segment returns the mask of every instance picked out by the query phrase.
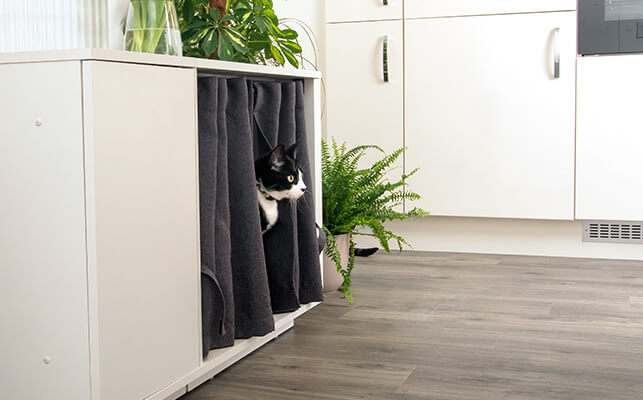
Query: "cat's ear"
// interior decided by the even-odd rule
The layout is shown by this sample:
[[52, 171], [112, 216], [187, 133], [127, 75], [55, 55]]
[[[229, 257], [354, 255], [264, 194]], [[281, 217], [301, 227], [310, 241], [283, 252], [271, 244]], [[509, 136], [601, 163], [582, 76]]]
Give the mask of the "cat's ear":
[[272, 151], [269, 156], [270, 168], [274, 170], [277, 170], [282, 167], [285, 163], [285, 153], [284, 146], [280, 144], [274, 149]]
[[297, 159], [298, 147], [298, 142], [295, 142], [294, 144], [289, 147], [286, 151], [286, 154], [292, 158], [295, 159]]

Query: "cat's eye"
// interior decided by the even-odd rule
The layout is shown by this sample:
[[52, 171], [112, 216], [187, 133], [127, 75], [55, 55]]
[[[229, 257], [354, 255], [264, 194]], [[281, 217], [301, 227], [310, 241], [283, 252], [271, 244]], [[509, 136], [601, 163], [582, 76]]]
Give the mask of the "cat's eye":
[[287, 178], [287, 179], [289, 183], [293, 183], [295, 179], [296, 178], [292, 175], [289, 175]]

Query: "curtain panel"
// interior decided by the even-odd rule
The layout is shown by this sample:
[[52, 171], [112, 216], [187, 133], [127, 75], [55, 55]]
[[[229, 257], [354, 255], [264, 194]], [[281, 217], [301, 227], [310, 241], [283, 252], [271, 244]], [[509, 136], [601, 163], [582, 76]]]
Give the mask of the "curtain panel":
[[[303, 81], [272, 82], [254, 81], [242, 78], [201, 77], [198, 84], [199, 132], [199, 156], [203, 341], [203, 356], [207, 356], [209, 350], [233, 345], [235, 339], [262, 336], [274, 330], [273, 313], [294, 311], [304, 304], [323, 300], [322, 293], [312, 179], [309, 168], [310, 160], [306, 150], [307, 137], [305, 127]], [[299, 142], [298, 159], [303, 169], [305, 183], [310, 190], [292, 206], [287, 200], [279, 203], [279, 220], [273, 228], [262, 236], [259, 216], [254, 165], [255, 158], [268, 152], [278, 144], [288, 146]]]

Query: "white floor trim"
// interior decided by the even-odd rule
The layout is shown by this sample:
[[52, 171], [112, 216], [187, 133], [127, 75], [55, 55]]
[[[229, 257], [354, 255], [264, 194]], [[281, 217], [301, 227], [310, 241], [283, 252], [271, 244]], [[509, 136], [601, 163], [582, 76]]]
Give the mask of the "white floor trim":
[[[470, 218], [442, 217], [427, 217], [427, 218], [411, 220], [389, 224], [393, 232], [402, 236], [413, 246], [413, 250], [473, 253], [594, 258], [634, 260], [643, 260], [643, 245], [582, 242], [583, 225], [582, 221], [558, 221]], [[369, 238], [357, 237], [358, 246], [367, 247], [378, 245]]]

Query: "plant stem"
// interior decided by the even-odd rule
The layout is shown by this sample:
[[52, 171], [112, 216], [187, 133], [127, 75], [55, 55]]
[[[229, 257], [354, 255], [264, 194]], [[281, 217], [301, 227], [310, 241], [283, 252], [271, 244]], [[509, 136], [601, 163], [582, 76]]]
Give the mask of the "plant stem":
[[142, 30], [144, 17], [143, 15], [144, 11], [140, 2], [132, 2], [132, 6], [134, 14], [134, 27], [132, 51], [142, 52], [142, 45], [144, 37], [144, 31]]
[[[160, 11], [157, 16], [157, 20], [155, 24], [154, 30], [152, 32], [148, 49], [147, 50], [151, 53], [155, 53], [159, 42], [161, 37], [166, 31], [162, 29], [165, 25], [169, 27], [169, 21], [167, 21], [168, 11], [167, 9], [166, 11], [167, 3], [163, 2], [161, 6], [162, 7]], [[166, 24], [162, 24], [165, 20]], [[156, 10], [157, 12], [160, 10]]]
[[168, 17], [167, 2], [172, 0], [131, 0], [133, 11], [133, 31], [131, 47], [131, 51], [150, 53], [156, 53], [157, 47], [165, 31], [164, 27], [169, 25]]

